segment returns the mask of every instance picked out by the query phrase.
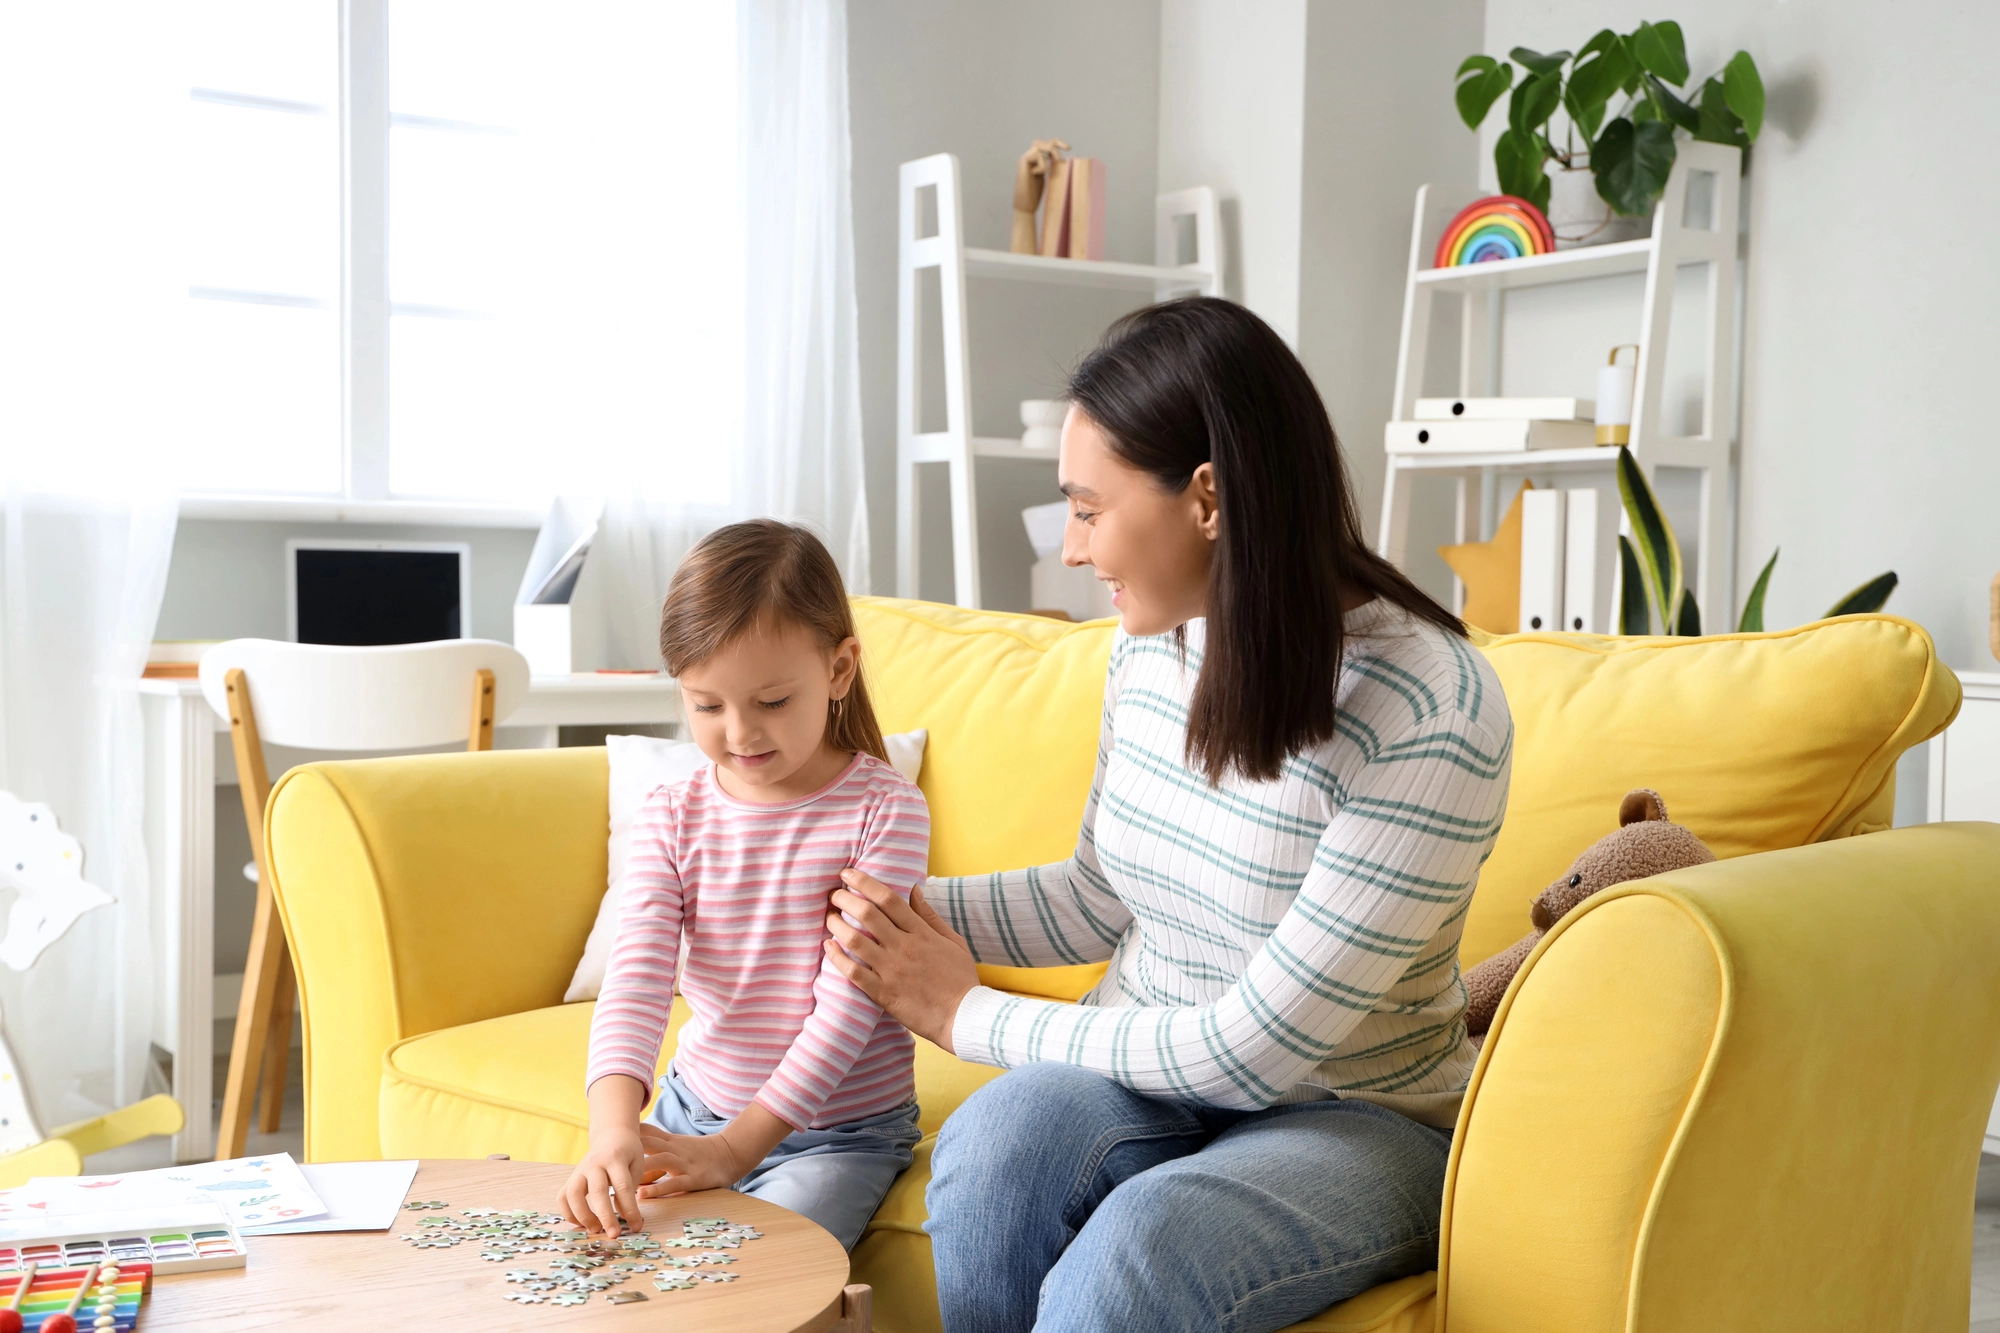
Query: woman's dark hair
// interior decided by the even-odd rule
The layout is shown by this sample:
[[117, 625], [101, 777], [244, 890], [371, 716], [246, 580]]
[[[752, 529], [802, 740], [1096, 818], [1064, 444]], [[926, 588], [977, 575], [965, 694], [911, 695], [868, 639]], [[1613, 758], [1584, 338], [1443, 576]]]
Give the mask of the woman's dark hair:
[[1366, 545], [1332, 423], [1306, 369], [1276, 333], [1251, 311], [1226, 300], [1199, 296], [1149, 306], [1119, 319], [1070, 376], [1067, 396], [1106, 434], [1116, 455], [1173, 494], [1184, 490], [1201, 464], [1211, 462], [1219, 504], [1219, 533], [1210, 576], [1205, 650], [1189, 711], [1186, 760], [1215, 782], [1231, 771], [1262, 781], [1277, 777], [1284, 758], [1334, 735], [1336, 686], [1343, 652], [1342, 597], [1357, 590], [1383, 599], [1452, 634], [1464, 635], [1462, 623]]
[[[812, 634], [822, 651], [830, 652], [857, 633], [837, 564], [818, 538], [806, 528], [767, 518], [729, 524], [706, 535], [684, 557], [672, 577], [663, 607], [660, 640], [664, 666], [676, 677], [704, 662], [763, 620], [800, 626]], [[887, 763], [887, 754], [860, 664], [845, 698], [829, 701], [826, 736], [838, 750], [867, 753]]]

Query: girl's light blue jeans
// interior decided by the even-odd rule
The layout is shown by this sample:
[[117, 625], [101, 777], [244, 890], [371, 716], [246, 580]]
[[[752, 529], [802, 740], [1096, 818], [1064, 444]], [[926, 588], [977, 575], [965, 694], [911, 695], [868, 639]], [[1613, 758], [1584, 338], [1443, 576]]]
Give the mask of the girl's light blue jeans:
[[977, 1090], [946, 1123], [939, 1137], [926, 1199], [943, 1323], [947, 1333], [1017, 1333], [1021, 1330], [1192, 1330], [1246, 1333], [1281, 1329], [1377, 1284], [1433, 1268], [1437, 1259], [1443, 1180], [1452, 1135], [1369, 1103], [1332, 1099], [1242, 1112], [1151, 1098], [1071, 1065], [1044, 1063], [1019, 1067]]
[[[802, 1214], [828, 1231], [850, 1251], [897, 1176], [913, 1162], [913, 1148], [920, 1139], [917, 1104], [913, 1103], [851, 1124], [792, 1132], [733, 1189]], [[730, 1123], [707, 1108], [670, 1066], [646, 1122], [673, 1134], [713, 1135]]]

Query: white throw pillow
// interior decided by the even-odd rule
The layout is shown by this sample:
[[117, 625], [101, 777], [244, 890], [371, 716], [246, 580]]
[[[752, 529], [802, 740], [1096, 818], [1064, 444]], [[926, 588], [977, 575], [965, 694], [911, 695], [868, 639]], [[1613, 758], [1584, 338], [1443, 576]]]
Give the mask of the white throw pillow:
[[[609, 766], [608, 802], [609, 826], [607, 887], [583, 953], [564, 998], [565, 1003], [598, 998], [617, 930], [622, 883], [628, 861], [632, 825], [642, 805], [657, 787], [685, 781], [709, 762], [695, 743], [632, 735], [611, 735], [606, 738]], [[893, 766], [914, 784], [919, 777], [927, 739], [927, 729], [884, 736], [885, 749]]]

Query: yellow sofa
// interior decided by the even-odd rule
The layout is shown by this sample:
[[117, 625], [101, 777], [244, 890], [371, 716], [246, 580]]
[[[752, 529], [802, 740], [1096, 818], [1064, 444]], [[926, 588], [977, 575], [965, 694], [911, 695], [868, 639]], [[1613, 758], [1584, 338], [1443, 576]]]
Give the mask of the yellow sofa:
[[[1481, 641], [1505, 686], [1518, 730], [1509, 816], [1467, 918], [1466, 965], [1518, 939], [1533, 895], [1614, 822], [1620, 795], [1650, 785], [1723, 859], [1603, 894], [1566, 919], [1532, 955], [1503, 1006], [1461, 1114], [1447, 1187], [1439, 1271], [1379, 1287], [1296, 1327], [1302, 1330], [1943, 1327], [1967, 1318], [1972, 1180], [2000, 1064], [2000, 825], [1945, 825], [1889, 832], [1895, 759], [1955, 715], [1959, 688], [1918, 626], [1864, 615], [1774, 633], [1685, 640], [1523, 635]], [[559, 1004], [604, 887], [607, 814], [602, 750], [435, 756], [308, 765], [279, 783], [267, 814], [275, 887], [297, 966], [306, 1034], [307, 1155], [313, 1160], [410, 1156], [575, 1160], [587, 1143], [582, 1077], [591, 1004]], [[933, 872], [970, 873], [1062, 858], [1072, 846], [1093, 760], [1109, 627], [863, 598], [856, 607], [884, 730], [930, 728], [922, 780], [934, 817]], [[927, 1137], [854, 1253], [855, 1279], [875, 1285], [877, 1326], [889, 1333], [938, 1328], [922, 1194], [933, 1140]], [[918, 1085], [928, 1135], [979, 1084], [996, 1075], [919, 1042]], [[1100, 969], [983, 969], [989, 985], [1061, 998], [1082, 994]]]

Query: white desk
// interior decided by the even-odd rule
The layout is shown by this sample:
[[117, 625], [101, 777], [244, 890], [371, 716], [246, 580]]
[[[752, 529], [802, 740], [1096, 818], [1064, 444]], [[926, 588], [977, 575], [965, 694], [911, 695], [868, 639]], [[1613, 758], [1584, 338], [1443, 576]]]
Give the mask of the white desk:
[[[139, 686], [145, 726], [145, 839], [153, 886], [154, 979], [154, 1043], [174, 1054], [172, 1092], [188, 1112], [187, 1127], [174, 1140], [175, 1160], [186, 1162], [212, 1157], [214, 979], [215, 787], [237, 782], [228, 726], [207, 705], [195, 680], [143, 680]], [[547, 748], [555, 746], [559, 726], [678, 724], [682, 720], [678, 687], [664, 675], [583, 674], [532, 678], [526, 700], [496, 726], [495, 748]], [[308, 752], [270, 745], [266, 754], [272, 780], [299, 763], [358, 755]]]

